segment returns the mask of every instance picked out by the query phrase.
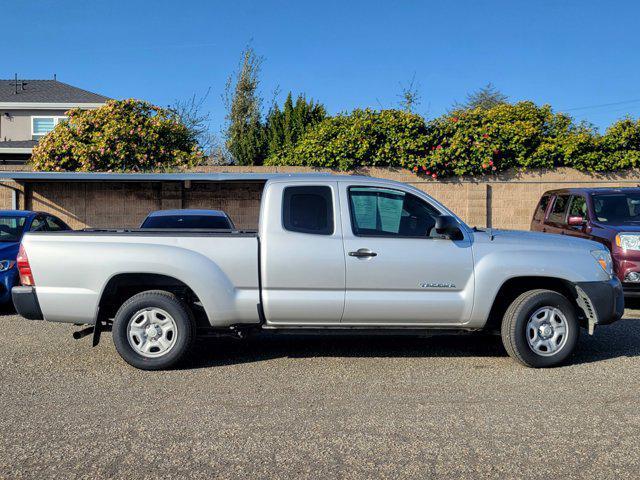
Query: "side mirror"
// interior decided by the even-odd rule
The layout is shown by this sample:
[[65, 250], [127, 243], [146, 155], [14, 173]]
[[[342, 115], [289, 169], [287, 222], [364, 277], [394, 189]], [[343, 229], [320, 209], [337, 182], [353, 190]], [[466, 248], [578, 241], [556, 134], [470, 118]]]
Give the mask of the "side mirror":
[[456, 219], [449, 215], [441, 215], [436, 218], [435, 229], [438, 234], [445, 235], [452, 239], [457, 240], [463, 238], [462, 231], [461, 233], [460, 227]]
[[586, 222], [585, 218], [581, 216], [569, 216], [567, 222], [569, 226], [583, 226], [587, 223]]

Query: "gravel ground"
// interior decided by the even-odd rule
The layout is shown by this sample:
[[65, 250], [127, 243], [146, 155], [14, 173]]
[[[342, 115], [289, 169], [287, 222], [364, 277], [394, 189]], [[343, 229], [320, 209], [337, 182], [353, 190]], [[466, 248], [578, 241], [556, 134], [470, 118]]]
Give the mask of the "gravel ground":
[[490, 337], [439, 337], [428, 339], [377, 337], [267, 337], [241, 342], [229, 339], [201, 341], [191, 362], [183, 369], [165, 372], [143, 372], [127, 366], [116, 354], [109, 334], [92, 350], [89, 339], [72, 340], [73, 326], [27, 321], [9, 313], [0, 317], [0, 478], [323, 478], [638, 478], [640, 467], [640, 320], [640, 311], [627, 311], [629, 319], [599, 330], [593, 338], [584, 334], [570, 365], [545, 371], [520, 367], [506, 356], [498, 339]]

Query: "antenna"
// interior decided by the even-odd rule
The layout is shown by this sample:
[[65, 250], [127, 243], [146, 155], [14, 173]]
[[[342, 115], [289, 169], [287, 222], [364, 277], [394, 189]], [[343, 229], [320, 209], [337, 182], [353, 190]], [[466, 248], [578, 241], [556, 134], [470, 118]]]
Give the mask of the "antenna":
[[56, 81], [57, 81], [57, 77], [55, 72], [53, 75], [53, 80]]

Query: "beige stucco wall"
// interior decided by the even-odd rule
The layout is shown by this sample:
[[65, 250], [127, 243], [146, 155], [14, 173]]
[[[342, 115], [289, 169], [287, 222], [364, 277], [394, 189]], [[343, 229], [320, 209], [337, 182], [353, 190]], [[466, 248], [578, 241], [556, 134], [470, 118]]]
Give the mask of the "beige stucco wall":
[[[0, 110], [0, 141], [23, 141], [32, 139], [32, 125], [31, 120], [32, 116], [64, 116], [67, 110]], [[9, 118], [4, 114], [8, 112]]]
[[[253, 181], [213, 183], [192, 181], [190, 185], [158, 182], [150, 183], [67, 183], [41, 182], [24, 185], [14, 182], [0, 182], [0, 208], [11, 208], [12, 190], [17, 191], [19, 208], [49, 211], [58, 215], [76, 228], [90, 227], [137, 227], [150, 210], [176, 208], [209, 208], [226, 210], [239, 228], [257, 228], [262, 183]], [[459, 179], [439, 181], [428, 180], [404, 171], [385, 169], [369, 169], [357, 173], [402, 181], [423, 190], [446, 205], [471, 225], [521, 229], [528, 229], [533, 211], [542, 193], [547, 190], [575, 186], [637, 186], [640, 182], [640, 171], [628, 171], [617, 174], [599, 175], [584, 174], [570, 169], [559, 169], [552, 171], [515, 172], [478, 179]], [[308, 168], [285, 167], [202, 167], [199, 172], [273, 172], [287, 173], [316, 171]]]

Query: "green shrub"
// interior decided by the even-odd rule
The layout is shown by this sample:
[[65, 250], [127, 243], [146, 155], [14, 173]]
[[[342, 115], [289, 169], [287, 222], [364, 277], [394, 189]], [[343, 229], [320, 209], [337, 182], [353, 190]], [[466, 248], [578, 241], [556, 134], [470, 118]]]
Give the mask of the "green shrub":
[[501, 103], [491, 108], [459, 109], [425, 123], [419, 115], [396, 110], [358, 110], [326, 119], [303, 135], [297, 144], [281, 155], [267, 159], [270, 165], [287, 164], [350, 170], [368, 166], [408, 168], [414, 172], [434, 178], [442, 177], [491, 175], [510, 169], [550, 169], [563, 166], [591, 172], [603, 172], [640, 167], [640, 121], [625, 119], [616, 122], [601, 136], [593, 126], [586, 123], [576, 124], [569, 115], [554, 112], [550, 106], [538, 106], [531, 102], [521, 102], [514, 104]]
[[120, 101], [113, 100], [95, 110], [74, 109], [67, 112], [68, 120], [60, 123], [40, 141], [33, 151], [31, 162], [35, 171], [146, 171], [179, 169], [195, 166], [203, 159], [203, 155], [189, 130], [169, 111], [138, 100], [129, 99]]
[[427, 133], [425, 121], [421, 116], [397, 110], [374, 111], [369, 109], [362, 110], [358, 109], [349, 114], [341, 114], [324, 120], [306, 132], [294, 147], [280, 155], [270, 157], [266, 163], [270, 165], [301, 165], [337, 169], [345, 171], [367, 166], [409, 167], [415, 164], [417, 156], [424, 156], [427, 151]]
[[554, 114], [549, 106], [538, 107], [530, 102], [522, 102], [514, 105], [502, 104], [490, 109], [457, 110], [433, 120], [427, 125], [429, 149], [425, 163], [413, 166], [423, 171], [435, 172], [439, 176], [481, 175], [499, 172], [512, 168], [552, 168], [563, 163], [562, 139], [570, 134], [571, 118], [561, 114]]

